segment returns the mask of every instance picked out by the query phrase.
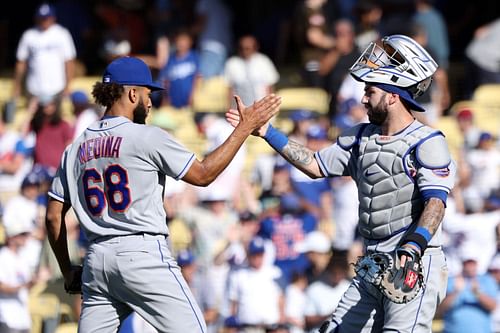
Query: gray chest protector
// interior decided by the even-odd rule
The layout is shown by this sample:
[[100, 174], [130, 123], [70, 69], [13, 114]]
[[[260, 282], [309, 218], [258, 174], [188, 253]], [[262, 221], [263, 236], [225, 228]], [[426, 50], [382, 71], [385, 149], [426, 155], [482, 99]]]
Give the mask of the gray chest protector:
[[358, 228], [361, 235], [367, 239], [384, 239], [407, 229], [413, 222], [417, 221], [423, 209], [424, 202], [415, 183], [418, 161], [418, 145], [426, 139], [440, 133], [435, 129], [422, 125], [410, 131], [403, 136], [383, 136], [378, 133], [378, 127], [368, 124], [358, 127], [358, 132], [353, 136], [339, 137], [338, 143], [343, 149], [351, 151], [351, 174], [358, 187], [359, 211], [359, 221]]

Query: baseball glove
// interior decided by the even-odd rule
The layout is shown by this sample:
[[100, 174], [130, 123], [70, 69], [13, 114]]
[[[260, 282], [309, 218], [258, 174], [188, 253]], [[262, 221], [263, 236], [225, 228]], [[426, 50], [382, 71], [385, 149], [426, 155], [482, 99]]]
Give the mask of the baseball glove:
[[[354, 269], [358, 277], [376, 286], [381, 292], [385, 296], [391, 301], [395, 303], [407, 303], [417, 296], [420, 290], [424, 286], [423, 277], [423, 271], [420, 256], [416, 251], [405, 248], [401, 248], [392, 253], [375, 252], [359, 258], [355, 265]], [[407, 258], [405, 265], [400, 267], [400, 258], [404, 254]]]
[[72, 266], [72, 270], [71, 281], [70, 280], [68, 284], [65, 280], [64, 287], [65, 291], [69, 294], [81, 294], [82, 290], [82, 281], [81, 283], [82, 273], [83, 269], [82, 266], [78, 266], [74, 265], [76, 266]]

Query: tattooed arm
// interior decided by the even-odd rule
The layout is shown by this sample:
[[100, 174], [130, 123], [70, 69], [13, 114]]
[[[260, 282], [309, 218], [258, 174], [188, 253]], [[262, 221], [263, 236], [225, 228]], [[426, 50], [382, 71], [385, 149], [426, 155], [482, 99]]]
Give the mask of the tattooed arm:
[[443, 201], [437, 198], [430, 198], [427, 202], [417, 225], [420, 227], [426, 228], [433, 237], [440, 224], [444, 216], [445, 211], [445, 207]]
[[[298, 143], [288, 139], [283, 133], [278, 133], [279, 138], [270, 139], [271, 141], [278, 142], [279, 148], [272, 144], [269, 139], [266, 139], [266, 134], [271, 126], [268, 122], [266, 124], [252, 132], [252, 135], [261, 137], [267, 140], [273, 148], [283, 156], [288, 161], [311, 178], [319, 178], [324, 177], [316, 160], [314, 157], [315, 152]], [[240, 116], [237, 110], [229, 109], [225, 115], [227, 120], [235, 129], [240, 120]]]
[[296, 142], [289, 140], [280, 153], [283, 157], [300, 170], [312, 178], [317, 178], [324, 177], [314, 156], [314, 152], [306, 147]]
[[[445, 207], [444, 203], [441, 199], [432, 197], [426, 203], [424, 209], [418, 222], [416, 232], [413, 234], [407, 237], [407, 242], [402, 246], [411, 248], [422, 255], [425, 250], [425, 246], [422, 251], [422, 241], [420, 236], [424, 235], [428, 242], [434, 235], [443, 219], [445, 211]], [[406, 260], [403, 255], [401, 259], [401, 266], [403, 267]]]

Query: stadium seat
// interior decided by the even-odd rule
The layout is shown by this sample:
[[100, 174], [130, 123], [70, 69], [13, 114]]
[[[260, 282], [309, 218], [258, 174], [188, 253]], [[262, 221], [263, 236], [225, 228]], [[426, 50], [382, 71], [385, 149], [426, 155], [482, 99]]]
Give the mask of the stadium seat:
[[434, 319], [432, 323], [432, 332], [435, 333], [440, 333], [442, 332], [444, 327], [444, 323], [442, 319]]
[[0, 101], [2, 104], [6, 102], [11, 99], [12, 89], [12, 79], [8, 78], [1, 78], [0, 81]]
[[78, 324], [76, 323], [64, 323], [59, 325], [54, 333], [76, 333], [78, 329]]
[[32, 320], [32, 327], [31, 332], [36, 333], [40, 333], [44, 327], [52, 326], [55, 327], [59, 324], [60, 312], [60, 301], [56, 294], [48, 293], [40, 293], [32, 291], [30, 292], [29, 303], [29, 308]]
[[279, 89], [276, 93], [283, 98], [282, 99], [281, 110], [288, 111], [296, 109], [307, 109], [322, 114], [327, 113], [329, 108], [329, 96], [327, 92], [320, 88], [310, 87], [292, 87], [290, 88], [285, 88]]
[[102, 78], [98, 76], [83, 76], [79, 77], [76, 77], [71, 81], [70, 86], [70, 91], [79, 90], [85, 91], [88, 95], [90, 99], [91, 93], [93, 86], [96, 82], [101, 82]]
[[494, 105], [500, 107], [500, 84], [484, 84], [477, 87], [473, 93], [472, 99], [476, 102], [486, 105]]
[[438, 129], [444, 133], [447, 142], [452, 156], [455, 160], [458, 156], [459, 150], [463, 142], [463, 140], [455, 119], [453, 116], [444, 116], [440, 117], [435, 126]]
[[193, 93], [193, 108], [195, 112], [224, 112], [228, 109], [229, 103], [229, 88], [222, 75], [207, 79], [202, 79], [201, 81], [195, 89]]

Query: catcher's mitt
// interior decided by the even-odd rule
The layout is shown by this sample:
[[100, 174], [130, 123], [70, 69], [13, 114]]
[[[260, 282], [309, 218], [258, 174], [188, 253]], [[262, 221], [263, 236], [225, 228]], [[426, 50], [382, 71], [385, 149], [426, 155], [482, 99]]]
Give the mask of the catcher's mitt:
[[73, 267], [72, 265], [72, 271], [71, 280], [68, 285], [65, 280], [64, 287], [65, 291], [69, 294], [81, 294], [82, 290], [82, 284], [81, 280], [82, 274], [83, 269], [82, 266], [78, 266], [74, 265]]
[[[416, 297], [420, 290], [424, 286], [423, 277], [423, 270], [419, 254], [415, 251], [405, 248], [401, 248], [392, 253], [375, 252], [363, 257], [359, 258], [354, 267], [356, 274], [362, 279], [374, 285], [391, 301], [397, 303], [407, 303]], [[407, 258], [405, 265], [400, 268], [400, 256], [404, 254]]]

